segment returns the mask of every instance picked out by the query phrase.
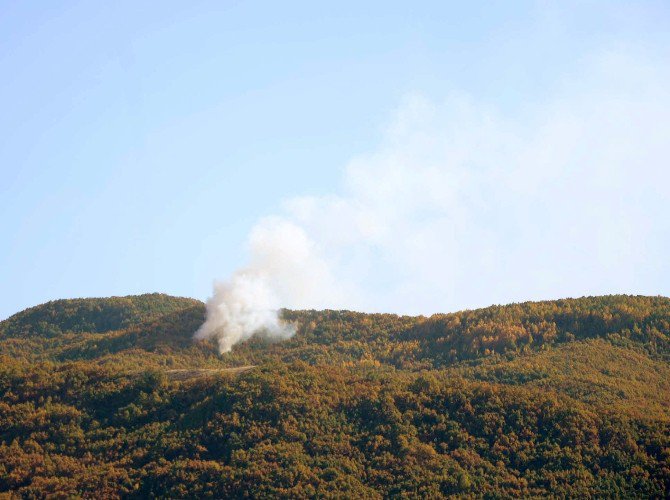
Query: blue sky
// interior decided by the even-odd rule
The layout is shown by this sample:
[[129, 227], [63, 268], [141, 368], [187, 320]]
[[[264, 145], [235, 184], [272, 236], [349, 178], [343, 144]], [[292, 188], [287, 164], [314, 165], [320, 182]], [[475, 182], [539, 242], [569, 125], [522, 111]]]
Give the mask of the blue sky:
[[[0, 2], [0, 222], [0, 317], [54, 298], [119, 295], [157, 291], [205, 299], [215, 278], [225, 278], [249, 261], [248, 234], [266, 215], [280, 213], [298, 196], [322, 200], [335, 196], [366, 205], [371, 197], [351, 187], [351, 164], [390, 150], [409, 165], [423, 154], [388, 136], [408, 109], [452, 116], [454, 96], [502, 124], [496, 137], [508, 135], [531, 142], [529, 130], [544, 119], [543, 110], [560, 115], [562, 107], [576, 111], [588, 96], [612, 95], [608, 104], [629, 103], [620, 116], [624, 121], [649, 108], [636, 127], [641, 139], [629, 146], [663, 154], [660, 141], [645, 143], [659, 125], [667, 126], [666, 91], [647, 82], [662, 82], [668, 66], [670, 9], [666, 2], [335, 2], [328, 6], [320, 2], [131, 2], [103, 5], [96, 2]], [[366, 299], [341, 300], [341, 294], [326, 294], [318, 303], [378, 310], [400, 309], [410, 296], [415, 299], [408, 312], [425, 312], [582, 293], [668, 293], [666, 195], [658, 192], [647, 205], [629, 197], [615, 207], [622, 213], [639, 206], [639, 220], [626, 222], [632, 231], [644, 224], [649, 243], [590, 257], [609, 266], [596, 269], [565, 247], [564, 259], [581, 265], [575, 272], [592, 280], [556, 284], [555, 275], [537, 282], [538, 271], [510, 284], [510, 277], [477, 271], [460, 276], [468, 246], [442, 263], [442, 254], [420, 252], [413, 257], [424, 261], [432, 257], [444, 280], [499, 280], [463, 294], [430, 283], [430, 272], [417, 266], [397, 267], [405, 250], [372, 239], [350, 241], [333, 257], [329, 240], [312, 232], [313, 216], [300, 222], [336, 275], [371, 267], [358, 253], [365, 246], [367, 259], [379, 251], [383, 255], [365, 283], [354, 286]], [[506, 259], [493, 246], [514, 254], [514, 238], [543, 239], [539, 223], [529, 222], [527, 232], [497, 236], [486, 262], [498, 265]], [[499, 227], [495, 203], [462, 219], [484, 235]], [[597, 192], [609, 200], [634, 178], [635, 155], [620, 167], [622, 184]], [[650, 187], [665, 179], [667, 156], [644, 172]], [[593, 203], [582, 218], [598, 221], [613, 220]], [[438, 143], [457, 126], [430, 125]], [[372, 297], [387, 287], [390, 278], [397, 293], [377, 303]], [[309, 301], [281, 292], [285, 305], [310, 305]], [[395, 272], [428, 276], [425, 280], [391, 279]], [[539, 181], [553, 184], [570, 165], [553, 165], [557, 176]], [[520, 147], [505, 159], [525, 157], [537, 149]], [[523, 206], [500, 204], [518, 221]], [[622, 267], [626, 279], [611, 281], [607, 276]], [[481, 183], [467, 183], [462, 191], [485, 189]], [[555, 227], [564, 232], [569, 225], [562, 218]], [[483, 125], [466, 137], [480, 137]], [[424, 300], [418, 290], [425, 289], [431, 298]], [[493, 153], [481, 161], [498, 162]], [[644, 80], [625, 79], [633, 73]]]

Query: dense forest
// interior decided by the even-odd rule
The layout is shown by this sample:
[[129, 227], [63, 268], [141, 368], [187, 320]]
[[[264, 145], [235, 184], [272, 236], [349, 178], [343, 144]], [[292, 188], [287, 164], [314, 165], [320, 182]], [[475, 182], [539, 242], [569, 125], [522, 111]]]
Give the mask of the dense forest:
[[259, 497], [439, 497], [443, 496], [508, 497], [666, 497], [670, 491], [670, 299], [661, 297], [609, 296], [518, 304], [423, 317], [331, 311], [282, 311], [283, 318], [296, 324], [296, 336], [280, 343], [257, 336], [221, 356], [213, 343], [191, 339], [204, 318], [204, 305], [196, 300], [153, 294], [140, 296], [55, 301], [20, 312], [0, 323], [0, 495], [23, 497]]

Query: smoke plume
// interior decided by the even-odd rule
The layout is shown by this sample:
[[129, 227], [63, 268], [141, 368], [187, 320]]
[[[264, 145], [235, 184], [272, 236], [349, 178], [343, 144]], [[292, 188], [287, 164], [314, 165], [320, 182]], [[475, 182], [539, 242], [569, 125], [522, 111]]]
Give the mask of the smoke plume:
[[288, 220], [278, 217], [269, 217], [260, 221], [252, 231], [249, 240], [251, 259], [249, 267], [237, 271], [228, 281], [215, 283], [213, 296], [207, 301], [207, 320], [196, 333], [196, 338], [216, 338], [222, 353], [230, 351], [233, 345], [256, 334], [262, 334], [270, 338], [283, 339], [292, 336], [295, 328], [279, 318], [277, 310], [288, 305], [312, 304], [316, 307], [322, 308], [334, 303], [341, 294], [335, 279], [331, 274], [331, 268], [320, 256], [318, 250], [302, 228]]
[[255, 333], [262, 333], [275, 338], [289, 338], [294, 332], [292, 326], [281, 321], [276, 313], [277, 307], [277, 300], [269, 286], [266, 277], [262, 274], [253, 270], [244, 270], [236, 273], [229, 282], [215, 284], [213, 296], [208, 300], [207, 305], [208, 316], [206, 321], [196, 334], [196, 338], [204, 338], [215, 336], [218, 340], [221, 353], [229, 352], [233, 345], [248, 338]]
[[217, 284], [207, 305], [208, 319], [196, 335], [217, 338], [222, 352], [257, 332], [285, 339], [294, 331], [277, 317], [278, 308], [338, 308], [405, 313], [427, 313], [526, 300], [609, 293], [667, 294], [670, 272], [667, 250], [670, 246], [670, 219], [668, 212], [670, 173], [670, 97], [667, 64], [608, 52], [588, 61], [583, 71], [566, 77], [547, 99], [507, 112], [477, 103], [468, 96], [453, 94], [439, 102], [412, 95], [398, 108], [377, 150], [351, 161], [344, 171], [343, 184], [335, 194], [286, 200], [278, 214], [259, 221], [249, 237], [249, 264], [226, 282]]

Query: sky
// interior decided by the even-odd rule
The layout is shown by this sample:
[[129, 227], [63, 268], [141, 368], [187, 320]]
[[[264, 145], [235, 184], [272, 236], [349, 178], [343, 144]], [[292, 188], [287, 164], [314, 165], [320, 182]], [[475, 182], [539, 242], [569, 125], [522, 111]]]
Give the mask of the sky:
[[97, 2], [0, 2], [0, 318], [51, 299], [161, 292], [206, 300], [216, 279], [224, 283], [250, 268], [264, 273], [278, 306], [343, 308], [424, 314], [519, 301], [611, 293], [670, 295], [670, 190], [670, 91], [670, 6], [665, 2], [566, 1], [470, 2], [161, 2], [121, 1], [103, 5]]

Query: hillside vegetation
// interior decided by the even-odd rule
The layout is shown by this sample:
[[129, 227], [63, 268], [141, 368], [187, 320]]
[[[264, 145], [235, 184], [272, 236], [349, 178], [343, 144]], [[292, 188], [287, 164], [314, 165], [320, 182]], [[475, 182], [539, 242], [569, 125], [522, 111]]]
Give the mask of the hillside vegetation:
[[133, 297], [55, 301], [23, 311], [0, 323], [0, 491], [23, 497], [41, 497], [49, 494], [90, 497], [294, 497], [479, 496], [664, 497], [670, 489], [670, 298], [611, 296], [518, 304], [423, 317], [331, 311], [283, 311], [284, 318], [297, 324], [297, 335], [283, 343], [255, 337], [221, 356], [212, 342], [191, 340], [204, 318], [204, 304], [194, 300], [155, 294]]

